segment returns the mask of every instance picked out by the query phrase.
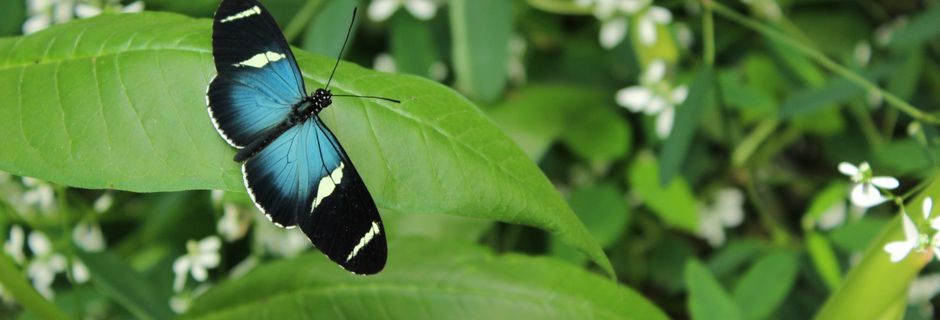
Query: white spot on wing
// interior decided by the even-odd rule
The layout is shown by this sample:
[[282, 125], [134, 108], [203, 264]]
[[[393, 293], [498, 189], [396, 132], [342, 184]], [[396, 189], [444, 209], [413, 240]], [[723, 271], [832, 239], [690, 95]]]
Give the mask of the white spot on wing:
[[219, 21], [222, 23], [225, 23], [254, 15], [260, 14], [261, 10], [258, 6], [254, 6], [246, 10], [233, 15], [227, 17]]
[[344, 163], [340, 161], [340, 164], [328, 175], [321, 178], [317, 190], [317, 194], [312, 204], [311, 213], [323, 200], [334, 192], [337, 185], [341, 182], [343, 175], [342, 171], [344, 167]]
[[374, 237], [380, 233], [380, 229], [378, 224], [376, 222], [372, 222], [371, 227], [366, 233], [360, 240], [347, 257], [345, 262], [348, 262], [357, 255], [359, 251], [369, 243]]
[[275, 62], [280, 60], [286, 58], [287, 55], [271, 51], [268, 51], [264, 53], [259, 53], [246, 60], [232, 65], [237, 67], [248, 66], [256, 68], [262, 68], [270, 62]]
[[216, 75], [209, 81], [209, 85], [207, 85], [205, 97], [207, 107], [210, 118], [214, 126], [217, 131], [223, 138], [227, 143], [236, 148], [241, 149], [244, 147], [238, 145], [229, 137], [226, 134], [221, 128], [216, 117], [214, 115], [208, 93], [211, 84], [215, 79], [218, 76]]

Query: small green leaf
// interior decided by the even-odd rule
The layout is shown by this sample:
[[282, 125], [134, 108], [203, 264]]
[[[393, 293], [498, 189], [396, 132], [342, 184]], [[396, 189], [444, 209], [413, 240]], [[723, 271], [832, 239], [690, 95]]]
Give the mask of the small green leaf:
[[623, 193], [611, 184], [603, 184], [576, 189], [572, 194], [569, 200], [571, 206], [594, 236], [597, 241], [603, 246], [609, 246], [621, 235], [629, 221], [630, 213], [625, 202]]
[[501, 94], [507, 82], [507, 74], [506, 67], [509, 56], [508, 44], [512, 27], [512, 2], [503, 0], [454, 0], [449, 2], [450, 21], [451, 27], [453, 60], [458, 88], [472, 97], [487, 101], [493, 100]]
[[400, 72], [412, 74], [430, 78], [433, 64], [440, 61], [435, 44], [430, 23], [419, 20], [407, 13], [401, 11], [392, 18], [390, 41], [391, 51], [396, 66]]
[[892, 50], [899, 52], [907, 50], [911, 48], [918, 47], [940, 35], [940, 6], [934, 4], [926, 11], [915, 16], [902, 28], [893, 34], [889, 45]]
[[393, 319], [414, 319], [469, 318], [486, 319], [511, 318], [666, 319], [666, 315], [637, 292], [584, 270], [553, 259], [512, 254], [496, 255], [482, 247], [459, 242], [429, 241], [422, 239], [402, 239], [389, 243], [392, 254], [383, 273], [367, 277], [353, 275], [340, 269], [321, 254], [316, 252], [261, 266], [242, 278], [231, 280], [212, 289], [195, 301], [186, 318], [193, 319], [316, 318]]
[[841, 181], [837, 181], [831, 183], [821, 191], [814, 196], [807, 211], [804, 215], [801, 222], [803, 229], [808, 231], [813, 229], [819, 222], [822, 216], [835, 206], [846, 201], [846, 193], [849, 187], [847, 183]]
[[696, 260], [690, 260], [685, 264], [684, 275], [685, 281], [689, 292], [688, 305], [689, 311], [693, 319], [702, 320], [733, 320], [744, 319], [740, 311], [728, 294], [718, 281], [713, 277], [706, 267]]
[[[565, 140], [568, 148], [583, 155], [591, 153], [595, 148], [592, 141], [586, 141], [587, 145], [582, 145], [583, 139], [577, 138], [584, 133], [566, 134], [576, 123], [591, 122], [581, 120], [595, 113], [613, 118], [626, 127], [626, 122], [609, 107], [609, 98], [602, 90], [578, 85], [561, 85], [538, 83], [533, 83], [512, 92], [500, 104], [486, 110], [489, 116], [501, 128], [534, 160], [539, 160], [553, 143], [564, 135], [570, 136]], [[614, 151], [628, 146], [630, 133], [627, 129], [620, 137], [607, 138], [621, 142], [619, 144], [607, 142], [600, 145], [613, 145]], [[592, 134], [591, 139], [599, 139], [598, 134]], [[621, 126], [620, 124], [614, 124], [610, 128]], [[619, 150], [615, 155], [624, 155]], [[611, 151], [601, 151], [606, 154]]]
[[659, 182], [665, 187], [679, 172], [689, 147], [694, 137], [702, 112], [711, 99], [714, 85], [714, 76], [711, 68], [705, 67], [700, 71], [691, 85], [687, 99], [680, 105], [676, 107], [674, 124], [670, 133], [664, 144], [661, 156], [661, 166], [659, 174]]
[[798, 92], [787, 99], [780, 108], [780, 116], [785, 119], [791, 118], [800, 115], [810, 114], [818, 111], [826, 107], [831, 107], [850, 99], [862, 95], [865, 91], [845, 78], [839, 78], [821, 87], [806, 89]]
[[756, 262], [738, 281], [734, 288], [732, 296], [742, 314], [748, 319], [766, 319], [778, 308], [793, 286], [797, 276], [797, 259], [792, 253], [778, 252], [765, 256]]
[[668, 224], [675, 226], [695, 235], [698, 227], [698, 220], [696, 199], [687, 183], [680, 177], [675, 177], [665, 188], [661, 185], [656, 173], [660, 172], [654, 157], [648, 153], [643, 153], [637, 156], [628, 173], [630, 186], [656, 214]]
[[[349, 27], [351, 21], [353, 9], [357, 6], [359, 1], [343, 0], [345, 1], [325, 1], [320, 9], [315, 15], [312, 22], [307, 25], [302, 38], [302, 47], [307, 51], [329, 57], [335, 57], [339, 55], [346, 36], [346, 31]], [[349, 52], [354, 42], [357, 27], [361, 24], [362, 15], [357, 19], [349, 36], [349, 43], [346, 51]], [[294, 8], [295, 11], [300, 8]]]
[[717, 277], [722, 278], [728, 276], [734, 276], [745, 265], [751, 261], [761, 256], [768, 246], [754, 239], [742, 238], [744, 239], [734, 239], [730, 241], [711, 256], [707, 263], [709, 270]]
[[[210, 46], [210, 21], [163, 13], [146, 12], [138, 14], [108, 14], [59, 25], [25, 37], [0, 39], [0, 90], [10, 104], [0, 109], [0, 162], [0, 170], [81, 188], [107, 188], [143, 192], [213, 189], [244, 192], [239, 164], [231, 160], [235, 150], [218, 137], [206, 112], [204, 92], [214, 70]], [[418, 77], [375, 72], [347, 63], [341, 63], [330, 88], [335, 92], [383, 96], [403, 100], [400, 105], [361, 99], [336, 99], [330, 108], [320, 114], [350, 155], [383, 214], [408, 213], [448, 214], [528, 225], [548, 230], [571, 246], [583, 252], [612, 276], [613, 270], [601, 248], [536, 165], [473, 104], [447, 87]], [[324, 85], [336, 59], [294, 50], [309, 89]]]
[[805, 244], [809, 255], [817, 272], [830, 290], [834, 291], [838, 286], [842, 278], [842, 274], [839, 261], [832, 246], [826, 238], [813, 231], [807, 234]]
[[906, 52], [898, 52], [897, 63], [900, 65], [890, 72], [886, 80], [887, 84], [885, 89], [890, 92], [905, 100], [910, 100], [915, 94], [922, 72], [923, 74], [924, 54], [923, 49], [916, 48]]
[[[582, 105], [579, 109], [580, 116], [568, 118], [569, 126], [562, 134], [562, 141], [569, 149], [582, 158], [593, 162], [606, 163], [626, 155], [630, 147], [631, 139], [631, 132], [627, 121], [617, 113], [607, 103], [590, 107]], [[537, 119], [543, 118], [540, 114]]]
[[76, 256], [87, 266], [93, 282], [103, 293], [123, 306], [137, 319], [169, 319], [174, 315], [168, 306], [169, 297], [162, 297], [151, 287], [146, 279], [135, 271], [132, 267], [116, 256], [107, 252], [95, 253], [84, 252], [75, 249]]

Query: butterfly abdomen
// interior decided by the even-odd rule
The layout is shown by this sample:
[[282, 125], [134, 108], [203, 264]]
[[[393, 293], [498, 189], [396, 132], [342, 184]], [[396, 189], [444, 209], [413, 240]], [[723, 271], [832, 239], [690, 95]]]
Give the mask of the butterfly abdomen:
[[291, 122], [293, 121], [289, 120], [282, 122], [277, 126], [269, 130], [260, 137], [247, 145], [243, 148], [238, 150], [234, 157], [234, 161], [239, 162], [243, 162], [251, 158], [257, 154], [263, 149], [270, 144], [277, 138], [296, 124]]

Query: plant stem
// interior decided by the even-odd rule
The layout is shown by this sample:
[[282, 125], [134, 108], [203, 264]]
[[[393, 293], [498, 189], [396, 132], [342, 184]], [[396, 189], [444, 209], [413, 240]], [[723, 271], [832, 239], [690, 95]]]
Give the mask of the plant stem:
[[707, 5], [703, 5], [704, 11], [702, 19], [703, 33], [703, 59], [706, 66], [713, 67], [715, 60], [715, 42], [713, 16], [711, 6]]
[[284, 35], [288, 43], [293, 41], [309, 23], [314, 14], [323, 2], [322, 0], [307, 0], [304, 5], [294, 16], [285, 28], [284, 31]]
[[43, 297], [27, 282], [23, 273], [15, 266], [15, 262], [7, 254], [0, 254], [0, 284], [2, 284], [4, 291], [10, 293], [17, 302], [30, 312], [44, 319], [68, 319], [70, 318], [55, 305]]
[[754, 153], [763, 143], [780, 125], [780, 120], [777, 118], [771, 118], [765, 120], [758, 124], [756, 128], [742, 140], [732, 152], [732, 165], [735, 167], [743, 167], [745, 163], [749, 160]]
[[862, 76], [837, 63], [822, 53], [786, 35], [755, 20], [740, 14], [718, 2], [705, 0], [703, 3], [705, 7], [711, 9], [718, 14], [743, 26], [790, 47], [831, 71], [843, 77], [857, 85], [869, 91], [877, 91], [883, 96], [887, 104], [901, 111], [918, 120], [935, 124], [940, 124], [940, 119], [909, 104], [893, 94], [879, 87]]

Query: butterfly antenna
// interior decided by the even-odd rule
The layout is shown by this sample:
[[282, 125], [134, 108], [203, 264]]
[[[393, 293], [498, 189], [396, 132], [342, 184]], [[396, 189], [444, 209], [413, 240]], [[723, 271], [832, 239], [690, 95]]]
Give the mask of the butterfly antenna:
[[325, 88], [329, 88], [332, 78], [335, 73], [348, 40], [352, 28], [354, 24], [357, 10], [357, 7], [354, 7], [351, 20], [340, 52], [334, 65], [334, 67], [329, 78]]
[[351, 95], [346, 94], [334, 94], [331, 96], [336, 97], [350, 97], [361, 98], [374, 99], [378, 99], [387, 101], [395, 103], [402, 103], [398, 100], [384, 97], [374, 96]]

